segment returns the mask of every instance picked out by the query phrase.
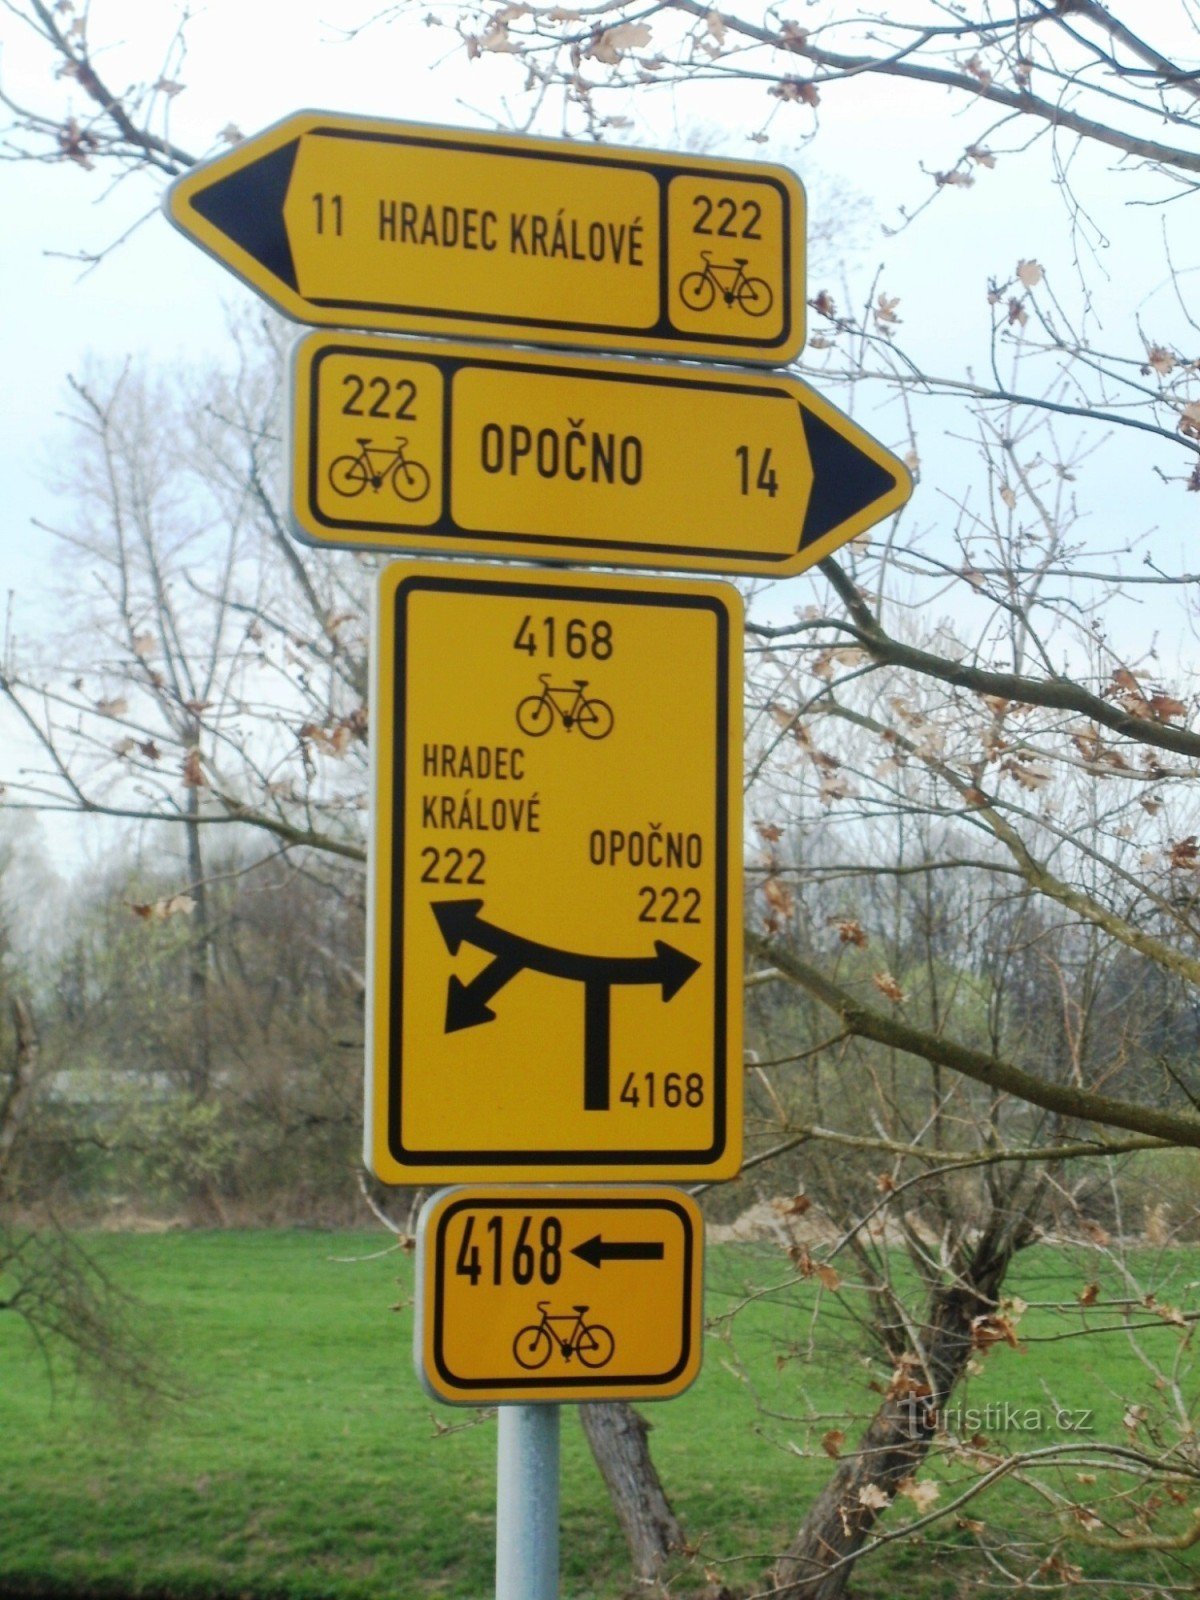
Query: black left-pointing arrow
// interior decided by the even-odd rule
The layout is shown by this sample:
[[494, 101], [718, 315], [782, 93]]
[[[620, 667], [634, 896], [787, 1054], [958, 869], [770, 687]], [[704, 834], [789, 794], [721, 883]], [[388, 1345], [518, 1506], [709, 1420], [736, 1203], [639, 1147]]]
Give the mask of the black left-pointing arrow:
[[660, 1260], [664, 1258], [664, 1247], [663, 1242], [605, 1241], [599, 1233], [572, 1249], [571, 1253], [595, 1268], [600, 1268], [605, 1261], [639, 1261]]
[[293, 292], [298, 291], [297, 274], [283, 209], [301, 141], [297, 138], [193, 193], [190, 204], [194, 210]]

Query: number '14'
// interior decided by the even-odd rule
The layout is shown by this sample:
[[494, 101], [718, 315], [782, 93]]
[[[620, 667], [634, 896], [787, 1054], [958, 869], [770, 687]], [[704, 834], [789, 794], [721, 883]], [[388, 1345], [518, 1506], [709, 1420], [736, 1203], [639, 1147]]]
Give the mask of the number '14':
[[772, 449], [768, 447], [764, 449], [758, 459], [756, 472], [750, 447], [743, 445], [736, 447], [735, 454], [738, 460], [740, 477], [740, 491], [743, 496], [748, 496], [753, 488], [773, 498], [778, 491], [778, 481], [776, 472], [772, 464]]

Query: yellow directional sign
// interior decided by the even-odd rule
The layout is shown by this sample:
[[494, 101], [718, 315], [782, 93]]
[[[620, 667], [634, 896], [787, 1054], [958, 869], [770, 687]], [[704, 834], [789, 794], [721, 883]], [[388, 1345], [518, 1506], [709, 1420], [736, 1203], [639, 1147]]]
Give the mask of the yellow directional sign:
[[678, 1190], [624, 1188], [450, 1189], [435, 1195], [423, 1208], [418, 1231], [416, 1357], [417, 1370], [435, 1398], [454, 1403], [663, 1399], [679, 1394], [695, 1379], [701, 1364], [703, 1221], [694, 1200]]
[[380, 574], [374, 646], [372, 843], [366, 1161], [384, 1182], [724, 1179], [739, 1171], [741, 1135], [741, 606], [736, 591], [724, 584], [542, 573], [438, 564], [393, 564]]
[[900, 507], [912, 493], [910, 475], [899, 460], [811, 388], [791, 378], [733, 370], [490, 350], [486, 347], [319, 333], [300, 339], [293, 352], [289, 516], [298, 537], [319, 544], [572, 560], [617, 565], [784, 576], [800, 572]]
[[296, 113], [183, 176], [167, 191], [166, 213], [177, 226], [289, 317], [308, 323], [685, 354], [780, 365], [796, 357], [804, 342], [804, 195], [796, 176], [782, 167], [306, 111]]

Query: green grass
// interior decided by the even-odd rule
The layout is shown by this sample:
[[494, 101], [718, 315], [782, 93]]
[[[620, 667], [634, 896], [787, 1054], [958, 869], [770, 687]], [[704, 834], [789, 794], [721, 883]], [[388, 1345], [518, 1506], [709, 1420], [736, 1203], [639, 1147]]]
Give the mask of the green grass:
[[[141, 1299], [190, 1395], [143, 1425], [123, 1420], [69, 1384], [52, 1392], [40, 1357], [14, 1318], [0, 1320], [0, 1591], [260, 1596], [480, 1600], [492, 1591], [495, 1422], [427, 1399], [412, 1369], [411, 1259], [397, 1251], [380, 1256], [380, 1236], [251, 1232], [98, 1238], [93, 1246], [117, 1278]], [[680, 1593], [702, 1582], [705, 1561], [718, 1562], [726, 1583], [751, 1588], [831, 1469], [820, 1436], [874, 1404], [863, 1346], [850, 1320], [827, 1307], [814, 1325], [817, 1285], [812, 1279], [757, 1299], [738, 1314], [729, 1340], [713, 1333], [699, 1383], [679, 1400], [648, 1408], [655, 1459], [701, 1556], [680, 1578]], [[1123, 1337], [994, 1349], [965, 1399], [1095, 1408], [1098, 1437], [1121, 1439], [1125, 1400], [1145, 1397], [1148, 1381]], [[610, 1600], [629, 1591], [625, 1550], [572, 1408], [564, 1413], [562, 1507], [563, 1594], [573, 1600]], [[970, 1538], [941, 1527], [942, 1548], [893, 1546], [887, 1560], [861, 1567], [856, 1592], [890, 1598], [902, 1573], [911, 1594], [959, 1593], [953, 1546]], [[709, 1252], [709, 1315], [720, 1316], [752, 1286], [789, 1283], [791, 1268], [777, 1252], [727, 1245]], [[1088, 1279], [1089, 1267], [1041, 1249], [1023, 1260], [1010, 1287], [1029, 1300], [1071, 1299]], [[971, 1514], [1018, 1529], [1029, 1508], [1023, 1491], [1008, 1487]], [[1177, 1304], [1200, 1273], [1200, 1251], [1169, 1257]], [[1061, 1331], [1052, 1314], [1030, 1311], [1021, 1333]], [[1166, 1352], [1174, 1335], [1165, 1325], [1148, 1336]], [[1076, 1550], [1089, 1571], [1116, 1570]]]

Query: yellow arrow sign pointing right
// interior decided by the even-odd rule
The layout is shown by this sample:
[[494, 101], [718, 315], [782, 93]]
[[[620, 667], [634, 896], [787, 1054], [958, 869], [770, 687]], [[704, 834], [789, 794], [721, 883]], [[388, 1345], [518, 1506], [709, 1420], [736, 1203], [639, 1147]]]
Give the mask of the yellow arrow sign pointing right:
[[534, 558], [552, 556], [612, 565], [784, 576], [803, 570], [903, 505], [912, 490], [908, 472], [898, 459], [811, 388], [791, 378], [734, 370], [489, 350], [478, 346], [314, 333], [299, 342], [293, 355], [290, 514], [297, 535], [314, 543]]

